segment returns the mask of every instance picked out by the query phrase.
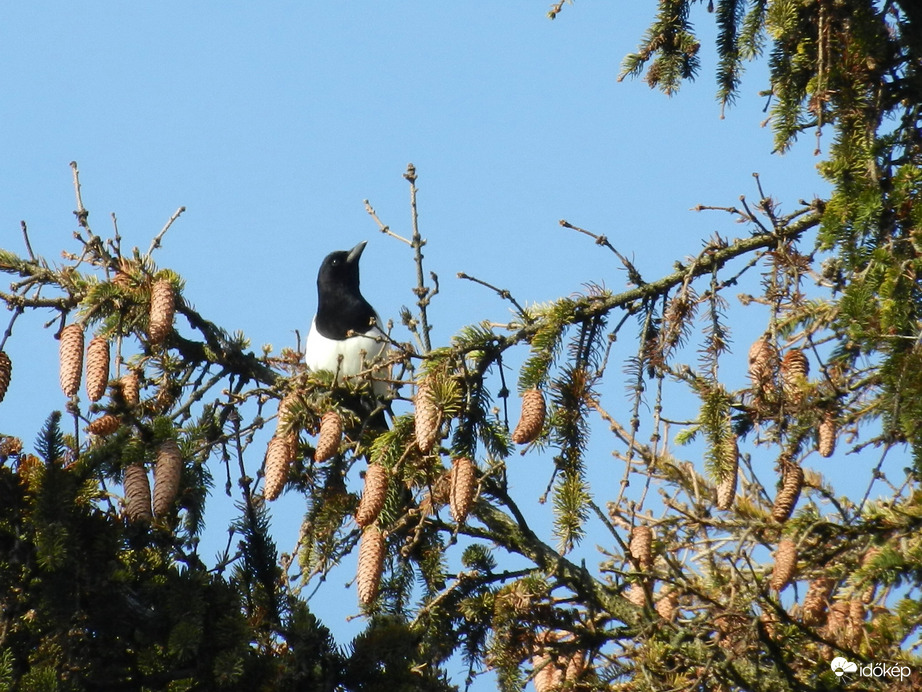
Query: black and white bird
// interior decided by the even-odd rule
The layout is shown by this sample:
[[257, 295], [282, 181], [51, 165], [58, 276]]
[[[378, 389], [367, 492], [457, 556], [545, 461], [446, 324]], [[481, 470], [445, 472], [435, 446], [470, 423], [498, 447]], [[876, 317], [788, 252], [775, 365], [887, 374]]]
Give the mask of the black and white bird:
[[[305, 363], [313, 371], [325, 370], [335, 373], [337, 382], [367, 371], [377, 360], [386, 348], [386, 337], [378, 325], [380, 320], [374, 309], [360, 292], [359, 260], [368, 241], [363, 241], [350, 250], [332, 252], [322, 261], [317, 280], [318, 298], [317, 311], [310, 328], [305, 347]], [[386, 382], [374, 380], [373, 391], [379, 396], [387, 390]]]

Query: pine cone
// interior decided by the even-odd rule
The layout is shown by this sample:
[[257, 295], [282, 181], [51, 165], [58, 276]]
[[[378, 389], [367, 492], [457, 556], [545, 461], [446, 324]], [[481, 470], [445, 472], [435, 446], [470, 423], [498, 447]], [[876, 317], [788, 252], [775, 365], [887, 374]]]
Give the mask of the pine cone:
[[738, 476], [739, 453], [737, 435], [731, 435], [723, 442], [721, 466], [725, 472], [722, 476], [717, 487], [717, 509], [722, 510], [727, 510], [731, 508], [735, 498]]
[[147, 472], [142, 464], [136, 463], [125, 467], [123, 486], [125, 494], [126, 514], [129, 520], [133, 522], [142, 520], [147, 521], [152, 519], [151, 504], [151, 490]]
[[151, 344], [161, 344], [172, 331], [175, 308], [175, 293], [172, 283], [166, 279], [160, 279], [153, 284], [151, 291], [151, 297], [148, 334]]
[[374, 523], [383, 508], [387, 494], [388, 486], [388, 477], [387, 470], [380, 464], [374, 463], [369, 465], [365, 475], [365, 483], [361, 499], [355, 515], [356, 522], [360, 527], [364, 528]]
[[432, 395], [431, 387], [427, 380], [423, 380], [419, 385], [415, 399], [415, 412], [414, 417], [416, 442], [420, 450], [425, 454], [430, 452], [437, 441], [441, 420], [441, 416]]
[[108, 340], [100, 336], [95, 336], [89, 343], [86, 356], [86, 379], [85, 386], [89, 401], [94, 402], [99, 401], [104, 394], [108, 383], [110, 358], [110, 348]]
[[778, 358], [777, 350], [767, 337], [763, 337], [751, 345], [748, 356], [748, 372], [754, 391], [760, 393], [770, 388], [773, 380]]
[[179, 447], [175, 440], [169, 439], [161, 444], [158, 451], [154, 474], [153, 512], [155, 516], [161, 517], [168, 513], [178, 493], [182, 469], [182, 459]]
[[518, 444], [526, 444], [535, 440], [540, 434], [543, 428], [546, 414], [546, 407], [543, 396], [539, 389], [531, 389], [523, 393], [521, 417], [512, 435], [513, 441]]
[[846, 625], [846, 631], [848, 639], [853, 645], [858, 643], [862, 632], [866, 615], [866, 609], [864, 603], [858, 599], [853, 599], [848, 602], [849, 607]]
[[675, 617], [678, 604], [678, 597], [672, 588], [664, 587], [661, 591], [660, 596], [655, 605], [655, 609], [660, 616], [665, 620], [672, 621]]
[[772, 519], [783, 524], [790, 516], [799, 498], [804, 481], [804, 474], [802, 469], [799, 465], [792, 463], [786, 463], [783, 468], [782, 485], [776, 496], [772, 511]]
[[809, 363], [801, 349], [793, 348], [786, 353], [781, 363], [780, 368], [783, 392], [788, 399], [795, 404], [800, 402], [803, 397], [803, 390], [809, 371]]
[[797, 554], [796, 545], [792, 540], [785, 538], [780, 541], [777, 549], [774, 555], [775, 559], [772, 577], [770, 584], [773, 589], [780, 592], [789, 584], [794, 574], [796, 568]]
[[62, 389], [66, 396], [71, 397], [75, 396], [79, 389], [83, 364], [84, 338], [83, 329], [81, 325], [75, 323], [66, 326], [61, 330], [59, 347], [60, 367], [60, 381]]
[[2, 402], [8, 389], [11, 379], [12, 365], [11, 360], [7, 354], [3, 351], [0, 351], [0, 402]]
[[383, 534], [373, 523], [364, 529], [360, 541], [356, 581], [358, 591], [359, 603], [364, 606], [368, 606], [376, 599], [379, 589], [385, 553], [385, 543]]
[[329, 411], [322, 417], [314, 457], [315, 462], [320, 463], [326, 461], [332, 457], [338, 452], [342, 440], [343, 428], [343, 423], [340, 414], [334, 411]]
[[803, 621], [805, 625], [812, 626], [822, 625], [825, 619], [827, 608], [829, 604], [828, 600], [836, 584], [836, 580], [826, 577], [819, 577], [810, 581], [803, 605]]
[[460, 457], [453, 460], [453, 467], [451, 471], [449, 503], [452, 516], [456, 522], [463, 523], [467, 517], [476, 492], [476, 469], [474, 464], [468, 457]]
[[631, 583], [625, 593], [625, 598], [631, 603], [636, 606], [641, 607], [645, 606], [646, 602], [646, 596], [644, 587], [640, 584], [636, 583]]
[[293, 422], [292, 409], [298, 397], [297, 392], [288, 392], [282, 399], [279, 404], [278, 409], [276, 433], [278, 435], [293, 432]]
[[826, 636], [834, 641], [838, 640], [838, 635], [844, 631], [848, 623], [849, 612], [850, 606], [848, 601], [834, 601], [829, 607], [825, 630]]
[[629, 548], [632, 557], [642, 571], [647, 571], [653, 566], [652, 551], [652, 543], [653, 533], [651, 527], [644, 525], [635, 525], [632, 530]]
[[818, 428], [818, 450], [821, 456], [825, 458], [831, 457], [834, 452], [837, 434], [837, 427], [835, 418], [835, 414], [831, 411], [827, 411], [824, 415], [823, 419]]
[[293, 459], [293, 444], [289, 436], [276, 434], [271, 438], [267, 449], [264, 467], [264, 483], [263, 494], [266, 500], [273, 501], [279, 496], [288, 479], [290, 466]]
[[112, 414], [107, 413], [93, 420], [86, 428], [87, 432], [100, 437], [105, 437], [117, 431], [120, 426], [120, 422], [118, 417]]
[[550, 654], [545, 653], [534, 656], [532, 660], [534, 671], [533, 682], [536, 692], [551, 692], [559, 689], [565, 678], [565, 673], [557, 665], [553, 657]]
[[131, 407], [136, 406], [140, 403], [140, 391], [139, 378], [137, 373], [132, 372], [121, 377], [119, 380], [122, 396], [126, 404]]

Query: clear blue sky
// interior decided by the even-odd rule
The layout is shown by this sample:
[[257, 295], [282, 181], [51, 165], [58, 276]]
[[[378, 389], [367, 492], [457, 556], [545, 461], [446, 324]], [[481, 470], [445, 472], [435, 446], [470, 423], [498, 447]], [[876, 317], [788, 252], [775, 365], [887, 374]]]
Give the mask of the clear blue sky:
[[[369, 239], [363, 262], [363, 289], [384, 319], [397, 317], [400, 305], [411, 303], [414, 267], [406, 247], [381, 235], [362, 208], [367, 197], [394, 231], [408, 236], [408, 191], [401, 175], [409, 161], [418, 169], [420, 218], [429, 269], [440, 274], [442, 291], [431, 312], [438, 344], [469, 322], [507, 319], [507, 306], [485, 290], [454, 277], [461, 270], [510, 290], [522, 302], [544, 301], [572, 293], [591, 280], [618, 290], [626, 279], [613, 257], [557, 223], [562, 218], [606, 236], [650, 278], [662, 275], [715, 231], [732, 236], [749, 232], [720, 215], [689, 212], [695, 204], [733, 205], [741, 194], [757, 197], [751, 173], [759, 171], [766, 189], [787, 209], [827, 188], [815, 175], [812, 139], [785, 156], [772, 155], [771, 132], [761, 127], [765, 71], [753, 68], [746, 78], [740, 103], [721, 120], [715, 98], [712, 17], [698, 6], [703, 66], [699, 79], [670, 100], [638, 80], [616, 83], [622, 57], [635, 48], [653, 12], [653, 3], [576, 2], [552, 22], [546, 18], [547, 0], [486, 3], [403, 2], [149, 3], [14, 3], [6, 6], [0, 29], [3, 92], [0, 134], [0, 246], [24, 253], [18, 222], [28, 221], [34, 250], [54, 261], [62, 248], [75, 250], [70, 160], [79, 161], [86, 204], [96, 233], [107, 234], [115, 211], [125, 246], [146, 246], [180, 204], [188, 210], [170, 231], [156, 260], [186, 277], [186, 295], [204, 315], [230, 330], [243, 330], [255, 345], [294, 346], [294, 329], [305, 332], [313, 311], [315, 271], [324, 254]], [[32, 439], [49, 409], [65, 405], [57, 383], [57, 345], [38, 314], [21, 317], [6, 349], [14, 360], [14, 381], [0, 412], [0, 430]], [[344, 618], [357, 611], [348, 565], [312, 604], [343, 643], [361, 626]], [[302, 499], [289, 495], [273, 509], [280, 550], [292, 548], [303, 509]], [[223, 545], [226, 503], [218, 490], [205, 557]]]

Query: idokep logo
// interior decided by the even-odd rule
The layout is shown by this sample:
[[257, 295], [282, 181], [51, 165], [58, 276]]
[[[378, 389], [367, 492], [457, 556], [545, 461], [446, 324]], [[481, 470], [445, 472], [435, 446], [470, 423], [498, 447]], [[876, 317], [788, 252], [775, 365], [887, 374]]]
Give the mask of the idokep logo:
[[902, 666], [882, 664], [876, 663], [859, 666], [857, 663], [849, 661], [843, 657], [835, 657], [830, 664], [832, 670], [836, 676], [841, 677], [846, 673], [857, 673], [862, 677], [868, 677], [879, 678], [883, 677], [904, 679], [910, 676], [912, 670], [907, 666]]

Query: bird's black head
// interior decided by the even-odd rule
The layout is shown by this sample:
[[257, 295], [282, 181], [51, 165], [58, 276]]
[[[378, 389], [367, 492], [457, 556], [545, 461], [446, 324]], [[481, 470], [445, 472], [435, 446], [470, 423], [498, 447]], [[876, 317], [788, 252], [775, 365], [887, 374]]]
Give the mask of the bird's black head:
[[315, 323], [321, 334], [327, 338], [344, 339], [351, 330], [363, 334], [377, 318], [375, 311], [360, 293], [359, 260], [366, 244], [365, 240], [350, 250], [330, 253], [321, 264], [317, 279], [318, 293], [318, 306]]
[[360, 284], [359, 273], [359, 260], [364, 249], [367, 241], [362, 241], [352, 249], [348, 251], [338, 251], [330, 253], [323, 261], [320, 268], [317, 281], [319, 293], [322, 300], [326, 291], [330, 291], [335, 293], [350, 292], [358, 293]]

